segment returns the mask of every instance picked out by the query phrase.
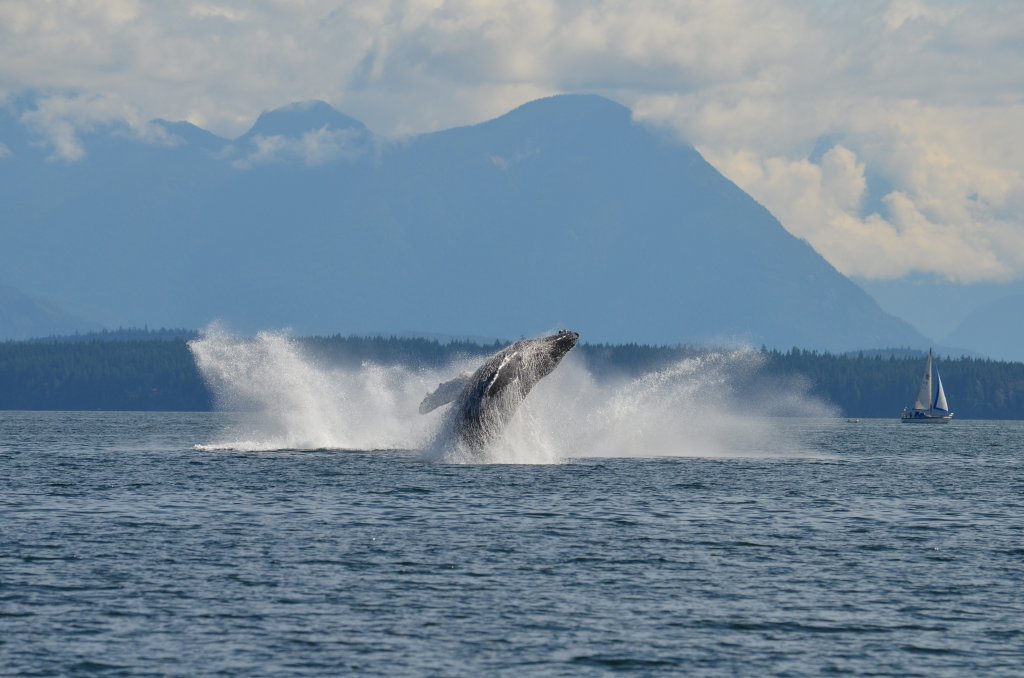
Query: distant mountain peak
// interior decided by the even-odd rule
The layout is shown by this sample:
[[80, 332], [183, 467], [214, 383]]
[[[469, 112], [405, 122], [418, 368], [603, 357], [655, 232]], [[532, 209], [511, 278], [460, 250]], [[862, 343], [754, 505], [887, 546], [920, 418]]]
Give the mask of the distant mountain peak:
[[561, 94], [535, 100], [524, 104], [489, 122], [495, 124], [510, 123], [546, 125], [546, 126], [585, 123], [589, 126], [597, 124], [622, 126], [632, 124], [632, 114], [630, 109], [603, 96], [590, 94]]
[[6, 340], [13, 339], [18, 340], [55, 334], [68, 334], [76, 331], [97, 329], [96, 324], [64, 311], [56, 306], [28, 295], [15, 288], [0, 284], [0, 339]]
[[1024, 324], [1022, 310], [1024, 310], [1024, 294], [1017, 293], [998, 298], [983, 304], [976, 308], [962, 321], [958, 327], [945, 338], [944, 343], [955, 346], [969, 346], [992, 358], [1003, 360], [1024, 360]]
[[193, 146], [207, 150], [218, 149], [226, 144], [226, 140], [188, 121], [170, 121], [162, 119], [156, 119], [151, 122], [161, 128], [170, 135], [185, 142], [189, 146]]
[[627, 117], [631, 115], [630, 109], [621, 104], [601, 95], [568, 93], [549, 96], [527, 102], [513, 109], [509, 114], [514, 114], [518, 111], [537, 110], [549, 113], [556, 111], [572, 112], [590, 115], [601, 111]]
[[263, 112], [258, 118], [251, 129], [243, 135], [241, 139], [251, 138], [258, 135], [268, 137], [273, 136], [298, 137], [309, 132], [322, 129], [335, 130], [352, 130], [365, 133], [369, 132], [363, 123], [338, 111], [324, 101], [296, 102], [274, 110]]

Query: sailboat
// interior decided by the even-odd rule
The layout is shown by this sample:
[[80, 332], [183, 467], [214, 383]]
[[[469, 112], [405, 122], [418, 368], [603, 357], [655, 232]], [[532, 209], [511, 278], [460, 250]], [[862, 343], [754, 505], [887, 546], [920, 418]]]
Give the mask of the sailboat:
[[948, 410], [948, 405], [937, 366], [934, 371], [938, 387], [932, 392], [932, 352], [929, 348], [926, 367], [920, 389], [914, 404], [913, 408], [904, 408], [901, 414], [901, 422], [906, 423], [947, 423], [953, 418], [954, 414]]

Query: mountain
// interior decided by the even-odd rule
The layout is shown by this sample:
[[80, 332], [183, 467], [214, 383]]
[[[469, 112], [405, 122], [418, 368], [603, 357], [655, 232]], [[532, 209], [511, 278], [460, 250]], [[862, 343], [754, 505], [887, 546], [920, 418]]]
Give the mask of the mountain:
[[68, 334], [97, 329], [96, 324], [74, 316], [50, 304], [27, 295], [12, 287], [0, 285], [0, 340], [14, 340], [63, 334]]
[[11, 246], [0, 251], [0, 265], [11, 280], [109, 324], [196, 327], [218, 317], [239, 331], [286, 326], [303, 333], [423, 333], [517, 337], [564, 326], [580, 330], [588, 341], [661, 343], [742, 341], [782, 348], [797, 346], [837, 351], [888, 346], [926, 347], [930, 342], [904, 322], [882, 311], [866, 293], [831, 267], [807, 243], [791, 236], [771, 214], [708, 164], [695, 149], [634, 121], [629, 110], [600, 96], [570, 95], [534, 101], [492, 121], [396, 141], [380, 139], [362, 124], [316, 101], [262, 114], [249, 133], [224, 143], [194, 127], [162, 123], [174, 144], [150, 144], [115, 131], [82, 138], [87, 154], [74, 164], [55, 160], [37, 142], [7, 144], [19, 151], [0, 159], [0, 198], [15, 208], [2, 227]]
[[953, 332], [944, 339], [945, 344], [969, 346], [994, 359], [1017, 361], [1024, 361], [1024, 293], [1001, 298], [981, 306], [968, 315]]
[[[989, 282], [962, 284], [952, 282], [929, 275], [913, 275], [893, 280], [854, 280], [876, 299], [884, 310], [905, 319], [924, 334], [934, 337], [945, 337], [957, 329], [971, 313], [984, 306], [997, 303], [1004, 298], [1024, 295], [1024, 278], [1006, 282]], [[927, 299], [940, 299], [942, 303], [920, 303]]]
[[224, 147], [228, 142], [224, 139], [189, 122], [177, 121], [177, 122], [158, 119], [152, 123], [161, 128], [174, 140], [181, 143], [187, 148], [209, 151], [215, 151]]
[[351, 129], [368, 135], [369, 131], [363, 123], [341, 113], [322, 101], [312, 101], [294, 103], [279, 109], [262, 113], [249, 131], [238, 140], [242, 140], [258, 136], [300, 137], [309, 132], [323, 129], [338, 130]]

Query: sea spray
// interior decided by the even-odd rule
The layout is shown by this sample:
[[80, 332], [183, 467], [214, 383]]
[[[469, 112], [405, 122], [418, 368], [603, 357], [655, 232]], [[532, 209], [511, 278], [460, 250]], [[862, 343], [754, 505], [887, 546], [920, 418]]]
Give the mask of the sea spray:
[[218, 409], [244, 413], [221, 440], [202, 447], [247, 450], [310, 449], [371, 449], [420, 448], [437, 422], [417, 415], [415, 405], [435, 376], [429, 372], [367, 363], [352, 367], [325, 366], [304, 351], [300, 342], [282, 333], [262, 332], [252, 338], [236, 337], [214, 325], [189, 344], [202, 376], [211, 389]]
[[778, 417], [834, 417], [834, 410], [809, 395], [807, 383], [796, 380], [766, 382], [758, 378], [764, 361], [761, 353], [750, 348], [709, 352], [704, 355], [683, 359], [637, 377], [596, 379], [579, 358], [567, 360], [524, 404], [519, 420], [514, 421], [503, 444], [526, 439], [542, 458], [560, 457], [744, 456], [811, 454], [785, 432]]
[[474, 370], [483, 360], [473, 357], [437, 370], [369, 363], [347, 366], [324, 364], [306, 352], [299, 341], [281, 333], [263, 332], [252, 338], [235, 337], [214, 326], [189, 345], [219, 409], [245, 413], [216, 441], [199, 447], [206, 449], [272, 450], [283, 449], [420, 449], [428, 458], [453, 463], [495, 463], [550, 464], [577, 457], [724, 456], [787, 456], [811, 453], [789, 438], [776, 415], [819, 417], [835, 413], [808, 394], [805, 382], [757, 379], [764, 358], [753, 349], [717, 351], [677, 361], [660, 369], [630, 378], [596, 378], [580, 354], [571, 353], [554, 372], [540, 381], [516, 411], [503, 434], [482, 450], [461, 450], [451, 432], [444, 429], [445, 407], [423, 416], [416, 410], [424, 395], [458, 373]]

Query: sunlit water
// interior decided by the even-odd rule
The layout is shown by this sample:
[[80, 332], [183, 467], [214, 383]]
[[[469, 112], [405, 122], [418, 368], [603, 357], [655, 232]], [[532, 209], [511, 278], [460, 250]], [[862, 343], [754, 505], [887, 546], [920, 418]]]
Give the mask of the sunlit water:
[[1024, 656], [1024, 424], [958, 421], [947, 426], [918, 427], [885, 420], [781, 419], [758, 423], [733, 444], [723, 420], [708, 428], [684, 412], [672, 435], [685, 436], [690, 422], [700, 434], [678, 441], [684, 456], [650, 456], [673, 451], [670, 435], [633, 432], [633, 441], [656, 440], [659, 448], [605, 446], [595, 458], [579, 445], [538, 465], [444, 463], [416, 451], [238, 451], [204, 446], [261, 429], [249, 414], [0, 413], [0, 675], [212, 675], [591, 675], [626, 671], [644, 675], [815, 675], [844, 672], [890, 675], [1022, 675]]

